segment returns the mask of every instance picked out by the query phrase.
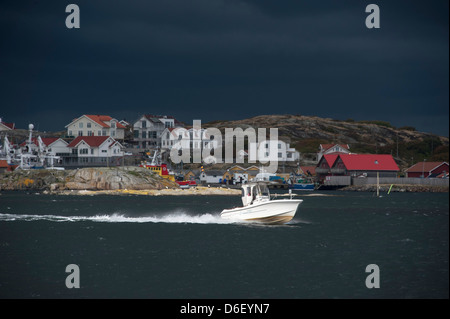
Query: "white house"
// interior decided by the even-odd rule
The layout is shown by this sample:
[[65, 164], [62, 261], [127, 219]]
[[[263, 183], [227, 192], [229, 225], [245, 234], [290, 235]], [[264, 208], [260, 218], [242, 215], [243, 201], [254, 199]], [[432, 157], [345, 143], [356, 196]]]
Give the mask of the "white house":
[[[167, 128], [162, 132], [161, 137], [161, 149], [171, 150], [173, 146], [179, 149], [188, 150], [198, 150], [202, 151], [207, 150], [213, 151], [211, 150], [218, 148], [218, 141], [213, 137], [209, 135], [206, 129], [194, 129], [192, 128], [188, 129], [179, 127], [177, 128]], [[214, 163], [214, 158], [210, 160]]]
[[[53, 137], [50, 137], [46, 138], [41, 138], [43, 145], [44, 149], [46, 152], [50, 152], [56, 155], [57, 156], [62, 156], [71, 153], [71, 149], [68, 148], [68, 143], [62, 139], [60, 138]], [[39, 149], [39, 145], [38, 138], [33, 137], [31, 141], [32, 141], [31, 145], [30, 145], [32, 153], [33, 152], [37, 152]], [[22, 142], [19, 147], [23, 147], [27, 146], [27, 141]]]
[[60, 138], [55, 139], [53, 138], [42, 138], [42, 139], [44, 143], [47, 147], [47, 151], [53, 153], [57, 156], [63, 156], [71, 153], [71, 149], [67, 147], [69, 143], [68, 143], [64, 140]]
[[158, 116], [147, 114], [141, 116], [138, 120], [134, 122], [133, 127], [133, 132], [134, 136], [133, 138], [137, 143], [137, 148], [148, 149], [153, 148], [162, 147], [162, 143], [161, 140], [163, 131], [167, 128], [181, 127], [182, 123], [178, 121], [172, 116]]
[[319, 146], [319, 150], [317, 154], [317, 161], [321, 161], [320, 160], [323, 155], [330, 154], [349, 154], [350, 152], [350, 148], [348, 144], [320, 144]]
[[72, 141], [68, 146], [72, 151], [73, 156], [76, 154], [80, 157], [102, 157], [123, 156], [122, 145], [112, 137], [104, 136], [79, 136]]
[[[250, 143], [249, 152], [249, 160], [266, 160], [284, 162], [292, 162], [299, 161], [300, 157], [300, 153], [293, 148], [290, 147], [290, 144], [280, 140], [265, 140], [259, 143]], [[275, 152], [271, 153], [271, 148]]]
[[71, 137], [88, 136], [109, 136], [115, 139], [123, 140], [125, 135], [125, 131], [126, 127], [117, 120], [107, 115], [82, 115], [82, 116], [73, 120], [73, 121], [64, 127], [67, 129], [67, 136]]
[[202, 183], [207, 183], [205, 184], [212, 183], [221, 183], [223, 178], [223, 171], [210, 170], [210, 171], [202, 171], [199, 178]]

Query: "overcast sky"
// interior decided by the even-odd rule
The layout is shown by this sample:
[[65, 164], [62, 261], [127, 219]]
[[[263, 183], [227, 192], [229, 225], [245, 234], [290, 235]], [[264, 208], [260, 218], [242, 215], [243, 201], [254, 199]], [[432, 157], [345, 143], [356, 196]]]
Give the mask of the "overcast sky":
[[[61, 130], [74, 118], [84, 114], [107, 114], [120, 119], [135, 120], [143, 113], [172, 115], [183, 122], [241, 119], [264, 114], [297, 114], [356, 120], [386, 120], [397, 126], [414, 126], [419, 130], [449, 136], [449, 1], [385, 1], [217, 0], [90, 0], [48, 1], [3, 0], [0, 4], [0, 117], [24, 129], [31, 122], [41, 130]], [[76, 2], [81, 12], [81, 29], [66, 29], [66, 5]], [[381, 29], [367, 29], [365, 6], [375, 2], [381, 10]]]

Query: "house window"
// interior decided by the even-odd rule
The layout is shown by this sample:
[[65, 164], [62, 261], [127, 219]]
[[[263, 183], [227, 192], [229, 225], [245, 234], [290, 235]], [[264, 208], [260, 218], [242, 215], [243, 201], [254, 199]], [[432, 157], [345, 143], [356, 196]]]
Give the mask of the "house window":
[[83, 128], [83, 123], [81, 121], [79, 124], [79, 128]]
[[169, 139], [170, 138], [170, 134], [168, 131], [166, 134], [166, 139]]
[[146, 131], [142, 131], [142, 138], [146, 138], [147, 136], [147, 132]]
[[102, 133], [103, 137], [104, 136], [108, 135], [106, 134], [106, 130], [103, 130]]
[[84, 148], [80, 149], [80, 154], [88, 154], [88, 149], [87, 148]]
[[280, 152], [278, 152], [278, 158], [282, 158], [282, 153]]
[[71, 129], [70, 131], [69, 129], [69, 134], [67, 135], [72, 136], [73, 136], [72, 133]]
[[91, 123], [89, 121], [87, 124], [87, 128], [91, 128]]
[[292, 158], [292, 153], [288, 153], [287, 156], [287, 158]]
[[146, 121], [144, 120], [142, 121], [141, 122], [141, 126], [142, 128], [146, 128], [147, 126], [146, 125]]
[[106, 150], [102, 150], [102, 153], [106, 153], [108, 151]]
[[112, 127], [110, 128], [116, 128], [116, 122], [114, 121], [112, 121], [110, 126]]
[[91, 155], [95, 154], [94, 153], [94, 149], [91, 149]]
[[111, 131], [111, 136], [115, 136], [115, 131]]
[[83, 131], [78, 131], [78, 136], [83, 136]]
[[[88, 131], [88, 136], [93, 136], [93, 134], [94, 136], [93, 131]], [[90, 123], [89, 122], [89, 124], [90, 124]]]
[[134, 132], [134, 138], [139, 138], [139, 131], [138, 130], [134, 130], [133, 134]]
[[267, 142], [265, 145], [266, 150], [268, 147], [269, 149], [269, 144]]
[[281, 143], [278, 143], [278, 149], [281, 149]]

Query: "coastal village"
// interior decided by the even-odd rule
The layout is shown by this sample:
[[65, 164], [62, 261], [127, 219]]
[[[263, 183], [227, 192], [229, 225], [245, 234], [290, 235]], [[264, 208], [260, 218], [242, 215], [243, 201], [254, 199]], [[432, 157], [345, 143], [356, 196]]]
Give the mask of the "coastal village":
[[[194, 186], [225, 186], [233, 188], [250, 181], [267, 181], [272, 188], [290, 188], [296, 190], [332, 189], [344, 187], [366, 189], [367, 185], [383, 184], [388, 185], [409, 185], [438, 187], [448, 190], [449, 164], [445, 161], [419, 161], [401, 170], [392, 154], [353, 153], [351, 145], [333, 142], [317, 144], [317, 153], [306, 156], [290, 145], [289, 140], [282, 137], [275, 141], [260, 141], [256, 143], [247, 143], [246, 148], [234, 153], [233, 163], [221, 163], [213, 155], [203, 159], [202, 163], [172, 163], [170, 156], [173, 146], [177, 145], [192, 152], [207, 150], [213, 151], [219, 147], [217, 140], [210, 136], [205, 128], [198, 130], [179, 121], [173, 116], [144, 114], [133, 122], [116, 119], [108, 115], [84, 114], [60, 126], [64, 129], [57, 133], [49, 133], [41, 137], [40, 132], [35, 132], [33, 124], [26, 128], [17, 128], [15, 123], [0, 119], [0, 172], [37, 169], [68, 170], [78, 170], [86, 168], [109, 168], [142, 167], [173, 183], [157, 186], [168, 188], [176, 187], [187, 188]], [[257, 150], [263, 155], [270, 156], [279, 163], [276, 173], [266, 173], [263, 165], [249, 161], [249, 149]], [[109, 188], [122, 189], [130, 186], [118, 184]], [[84, 185], [88, 189], [103, 189], [99, 186]], [[276, 154], [269, 154], [271, 149], [277, 149]], [[146, 188], [140, 185], [137, 189]]]

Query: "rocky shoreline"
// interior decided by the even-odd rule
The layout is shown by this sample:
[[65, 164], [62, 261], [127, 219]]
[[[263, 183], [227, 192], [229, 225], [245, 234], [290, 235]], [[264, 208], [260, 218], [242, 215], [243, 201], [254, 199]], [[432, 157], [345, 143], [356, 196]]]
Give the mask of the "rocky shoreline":
[[[392, 187], [391, 192], [449, 192], [449, 188], [441, 186], [417, 185], [395, 185], [395, 183]], [[353, 185], [338, 189], [341, 191], [346, 191], [369, 192], [376, 192], [377, 185], [369, 185]], [[381, 184], [380, 187], [380, 193], [387, 193], [392, 184]]]
[[151, 171], [144, 168], [131, 166], [129, 167], [119, 167], [109, 168], [105, 167], [93, 168], [85, 168], [73, 170], [19, 170], [12, 172], [7, 172], [0, 175], [0, 191], [30, 191], [41, 192], [45, 194], [68, 195], [149, 195], [153, 196], [166, 195], [241, 195], [240, 189], [235, 189], [227, 187], [203, 187], [201, 186], [188, 189], [181, 189], [178, 184], [169, 180], [163, 178]]
[[[95, 191], [91, 190], [66, 190], [55, 192], [52, 194], [67, 195], [85, 195], [89, 196], [100, 195], [148, 195], [153, 196], [192, 195], [240, 195], [241, 191], [237, 189], [232, 189], [224, 187], [207, 187], [200, 186], [187, 189], [175, 188], [177, 189], [169, 189], [171, 188], [163, 189], [129, 190], [128, 189], [106, 190], [99, 190]], [[43, 193], [49, 193], [51, 192], [45, 191]]]
[[68, 190], [116, 190], [120, 189], [139, 190], [150, 190], [172, 188], [179, 188], [178, 184], [163, 178], [149, 170], [139, 167], [133, 167], [119, 167], [109, 168], [105, 167], [93, 168], [86, 168], [71, 170], [18, 170], [11, 172], [6, 172], [0, 175], [0, 190], [25, 190], [48, 191], [54, 192]]

